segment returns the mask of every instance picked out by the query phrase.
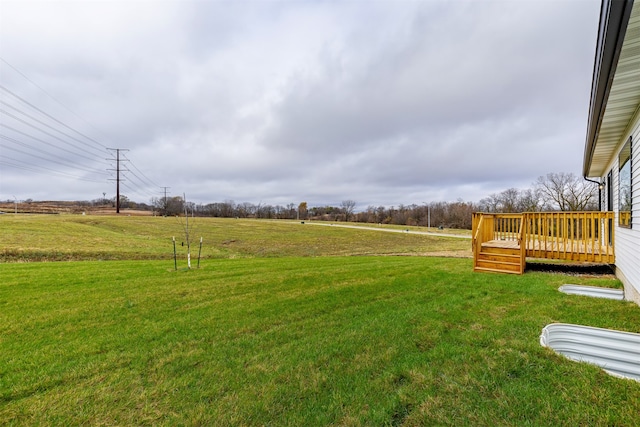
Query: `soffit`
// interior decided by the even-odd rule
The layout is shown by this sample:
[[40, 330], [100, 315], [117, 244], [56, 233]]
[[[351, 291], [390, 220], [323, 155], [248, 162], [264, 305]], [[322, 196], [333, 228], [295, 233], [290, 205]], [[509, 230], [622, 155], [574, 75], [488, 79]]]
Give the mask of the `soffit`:
[[617, 152], [620, 144], [626, 139], [631, 123], [640, 105], [640, 7], [636, 2], [632, 10], [623, 44], [602, 121], [598, 133], [589, 170], [588, 176], [604, 176], [612, 158]]

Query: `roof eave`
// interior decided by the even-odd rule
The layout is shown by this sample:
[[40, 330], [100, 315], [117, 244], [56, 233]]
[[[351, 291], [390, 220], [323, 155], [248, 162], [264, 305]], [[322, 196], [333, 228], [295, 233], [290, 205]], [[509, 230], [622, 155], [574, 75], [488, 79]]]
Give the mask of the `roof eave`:
[[633, 6], [633, 0], [602, 0], [593, 74], [587, 133], [584, 155], [583, 172], [584, 177], [592, 176], [591, 165], [598, 134], [611, 88], [629, 20]]

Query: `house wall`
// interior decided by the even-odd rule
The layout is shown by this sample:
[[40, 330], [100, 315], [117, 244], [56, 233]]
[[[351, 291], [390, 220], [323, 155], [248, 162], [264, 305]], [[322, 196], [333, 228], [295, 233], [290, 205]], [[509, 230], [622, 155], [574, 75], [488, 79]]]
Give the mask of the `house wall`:
[[[620, 150], [631, 135], [632, 139], [631, 155], [632, 195], [632, 228], [618, 227], [618, 220], [619, 205], [618, 194], [619, 185], [618, 178], [618, 151], [612, 160], [610, 167], [612, 172], [613, 190], [613, 203], [616, 217], [615, 222], [616, 226], [615, 233], [616, 276], [623, 282], [625, 289], [625, 299], [633, 301], [640, 305], [640, 116], [636, 115], [633, 122], [633, 126], [630, 126], [631, 131], [626, 135], [619, 147]], [[606, 205], [606, 188], [603, 197], [603, 205]]]

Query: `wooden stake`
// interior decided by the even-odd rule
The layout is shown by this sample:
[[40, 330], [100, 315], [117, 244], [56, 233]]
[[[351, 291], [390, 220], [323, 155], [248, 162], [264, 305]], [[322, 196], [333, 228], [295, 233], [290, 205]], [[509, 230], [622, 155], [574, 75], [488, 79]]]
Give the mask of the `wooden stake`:
[[171, 239], [173, 240], [174, 258], [174, 267], [177, 272], [177, 260], [176, 245], [175, 236]]

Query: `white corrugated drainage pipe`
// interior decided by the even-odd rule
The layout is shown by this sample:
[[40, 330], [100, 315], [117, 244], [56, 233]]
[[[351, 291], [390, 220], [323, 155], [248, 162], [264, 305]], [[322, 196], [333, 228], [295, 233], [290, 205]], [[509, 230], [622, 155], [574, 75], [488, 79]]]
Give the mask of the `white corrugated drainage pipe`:
[[619, 300], [624, 300], [624, 294], [623, 290], [619, 289], [606, 288], [590, 286], [586, 286], [569, 284], [566, 284], [559, 287], [558, 290], [563, 293], [575, 295], [581, 295], [593, 297], [610, 299]]
[[615, 376], [632, 379], [640, 382], [640, 334], [569, 324], [556, 323], [545, 326], [540, 337], [540, 345], [548, 347], [572, 360], [591, 363], [601, 367], [608, 373]]

